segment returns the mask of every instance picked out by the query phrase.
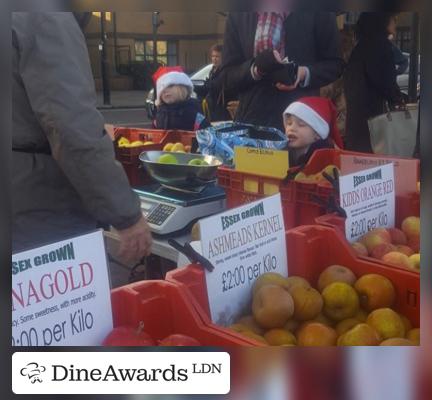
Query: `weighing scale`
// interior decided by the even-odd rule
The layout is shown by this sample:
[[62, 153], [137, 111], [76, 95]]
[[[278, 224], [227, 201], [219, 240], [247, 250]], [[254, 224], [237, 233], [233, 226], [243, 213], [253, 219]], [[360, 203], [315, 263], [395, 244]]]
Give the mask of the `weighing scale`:
[[134, 189], [140, 198], [142, 211], [153, 233], [159, 236], [174, 236], [184, 233], [197, 220], [215, 214], [219, 213], [225, 210], [225, 193], [222, 188], [214, 184], [209, 185], [202, 187], [195, 191], [190, 191], [167, 188], [159, 184], [154, 184], [138, 189]]

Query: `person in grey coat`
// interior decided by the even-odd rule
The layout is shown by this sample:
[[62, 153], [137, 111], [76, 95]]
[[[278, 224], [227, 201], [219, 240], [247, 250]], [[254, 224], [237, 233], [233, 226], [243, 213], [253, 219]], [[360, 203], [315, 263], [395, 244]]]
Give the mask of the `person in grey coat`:
[[149, 253], [152, 239], [149, 228], [141, 213], [139, 198], [131, 189], [122, 166], [115, 161], [112, 142], [104, 129], [104, 121], [96, 106], [96, 94], [85, 40], [82, 32], [72, 13], [23, 13], [12, 14], [13, 127], [12, 136], [12, 183], [13, 231], [12, 248], [15, 252], [82, 234], [95, 229], [102, 224], [113, 226], [118, 232], [120, 239], [120, 255], [126, 259], [134, 260]]

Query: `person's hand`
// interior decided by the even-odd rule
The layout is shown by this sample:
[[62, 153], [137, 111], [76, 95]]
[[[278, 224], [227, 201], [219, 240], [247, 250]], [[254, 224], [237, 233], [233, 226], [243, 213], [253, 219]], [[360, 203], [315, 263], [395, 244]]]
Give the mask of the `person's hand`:
[[143, 216], [139, 221], [134, 225], [126, 229], [118, 230], [118, 233], [120, 241], [118, 256], [122, 259], [132, 262], [137, 261], [143, 257], [149, 255], [151, 251], [152, 239], [150, 228]]
[[287, 86], [292, 85], [296, 82], [298, 74], [298, 65], [294, 62], [290, 62], [283, 65], [283, 68], [280, 69], [271, 73], [270, 76], [271, 79], [274, 84], [280, 83]]
[[282, 83], [279, 82], [275, 84], [275, 85], [278, 90], [285, 91], [291, 91], [295, 89], [296, 89], [299, 84], [299, 83], [304, 81], [306, 77], [306, 67], [302, 66], [299, 66], [298, 68], [296, 81], [291, 85], [286, 85]]
[[226, 108], [230, 115], [233, 120], [234, 118], [239, 105], [239, 101], [229, 101]]
[[281, 58], [279, 54], [276, 50], [266, 49], [257, 55], [254, 61], [254, 64], [257, 70], [258, 74], [263, 75], [270, 73], [279, 69], [283, 68], [283, 64], [281, 62]]

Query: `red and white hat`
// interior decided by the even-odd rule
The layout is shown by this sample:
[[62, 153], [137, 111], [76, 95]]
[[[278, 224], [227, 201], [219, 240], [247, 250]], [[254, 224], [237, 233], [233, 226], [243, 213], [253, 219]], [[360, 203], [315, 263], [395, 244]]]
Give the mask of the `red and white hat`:
[[323, 140], [330, 136], [339, 148], [343, 148], [343, 144], [337, 124], [337, 112], [335, 107], [331, 100], [321, 97], [303, 97], [289, 105], [283, 113], [284, 122], [289, 115], [293, 115], [299, 118], [309, 125]]
[[152, 78], [156, 85], [156, 92], [157, 96], [156, 100], [156, 104], [160, 104], [160, 96], [164, 89], [172, 85], [182, 85], [187, 87], [192, 92], [193, 88], [193, 84], [191, 80], [188, 75], [184, 73], [182, 67], [178, 66], [173, 67], [159, 67], [157, 71], [153, 74]]

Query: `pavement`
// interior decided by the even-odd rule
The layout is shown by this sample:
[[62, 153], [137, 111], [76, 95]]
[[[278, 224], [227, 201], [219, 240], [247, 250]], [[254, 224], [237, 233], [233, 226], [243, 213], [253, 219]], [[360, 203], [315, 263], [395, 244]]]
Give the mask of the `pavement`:
[[147, 112], [145, 108], [113, 108], [107, 109], [101, 108], [100, 110], [105, 120], [105, 124], [111, 124], [117, 126], [127, 127], [144, 128], [151, 128], [152, 124], [147, 116]]
[[148, 92], [135, 90], [131, 91], [110, 91], [111, 105], [103, 105], [103, 92], [97, 92], [97, 105], [104, 117], [107, 124], [112, 124], [118, 126], [144, 128], [151, 128], [151, 122], [147, 116], [147, 111], [145, 107], [145, 102]]
[[119, 108], [141, 108], [145, 107], [145, 102], [147, 97], [148, 91], [130, 90], [132, 91], [110, 91], [111, 105], [104, 105], [103, 100], [103, 92], [98, 90], [97, 95], [97, 104], [98, 108], [102, 109]]

